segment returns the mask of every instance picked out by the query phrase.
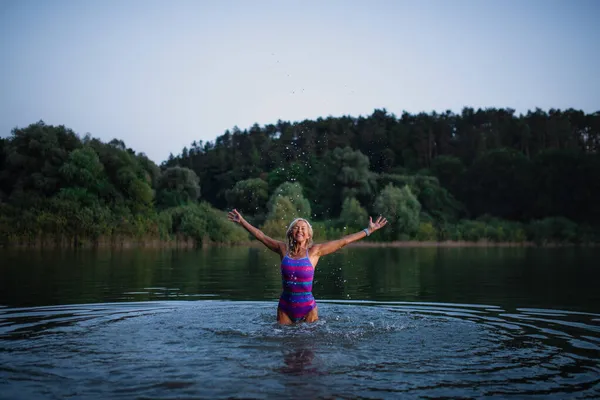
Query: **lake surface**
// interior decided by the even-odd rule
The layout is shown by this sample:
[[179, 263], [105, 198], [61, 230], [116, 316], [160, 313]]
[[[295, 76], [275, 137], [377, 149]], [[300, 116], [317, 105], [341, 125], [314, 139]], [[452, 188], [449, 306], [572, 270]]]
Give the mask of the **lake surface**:
[[0, 251], [0, 399], [77, 398], [405, 398], [600, 398], [600, 249], [588, 248], [539, 249], [533, 248], [349, 248], [321, 259], [316, 271], [313, 291], [319, 306], [319, 322], [280, 327], [274, 320], [281, 287], [278, 256], [260, 248], [211, 248], [195, 250]]

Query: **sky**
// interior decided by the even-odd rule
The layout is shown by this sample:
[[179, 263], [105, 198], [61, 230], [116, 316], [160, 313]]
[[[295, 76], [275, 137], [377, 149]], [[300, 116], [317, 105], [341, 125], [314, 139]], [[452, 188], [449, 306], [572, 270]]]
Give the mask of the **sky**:
[[592, 0], [413, 0], [270, 1], [260, 0], [184, 0], [66, 1], [0, 0], [0, 137], [10, 136], [12, 130], [43, 120], [46, 124], [64, 125], [82, 136], [88, 133], [106, 142], [118, 138], [137, 152], [142, 152], [159, 164], [195, 141], [212, 141], [235, 126], [245, 130], [256, 123], [262, 126], [282, 120], [292, 121], [342, 115], [365, 116], [382, 107], [395, 114], [452, 110], [459, 113], [463, 108], [510, 107], [523, 114], [538, 107], [544, 110], [574, 108], [589, 113], [600, 111], [600, 1]]

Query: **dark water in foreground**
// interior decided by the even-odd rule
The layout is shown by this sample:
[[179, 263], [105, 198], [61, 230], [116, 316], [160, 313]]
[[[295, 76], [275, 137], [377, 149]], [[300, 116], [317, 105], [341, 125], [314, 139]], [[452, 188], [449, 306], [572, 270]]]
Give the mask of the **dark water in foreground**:
[[319, 305], [321, 320], [312, 325], [280, 326], [273, 321], [280, 288], [277, 256], [259, 249], [234, 248], [191, 251], [136, 250], [115, 252], [0, 252], [0, 399], [57, 398], [391, 398], [600, 398], [600, 303], [598, 249], [349, 249], [323, 259], [317, 268], [314, 292]]

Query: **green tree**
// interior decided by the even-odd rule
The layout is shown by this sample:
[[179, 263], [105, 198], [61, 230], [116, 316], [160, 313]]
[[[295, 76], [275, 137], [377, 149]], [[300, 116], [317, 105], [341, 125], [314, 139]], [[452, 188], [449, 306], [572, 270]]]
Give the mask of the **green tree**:
[[478, 216], [486, 213], [498, 217], [518, 220], [526, 218], [531, 211], [532, 167], [531, 162], [521, 153], [512, 149], [497, 149], [485, 153], [475, 161], [464, 176], [462, 186], [463, 199], [474, 216]]
[[362, 207], [357, 199], [353, 198], [346, 198], [343, 203], [341, 212], [339, 220], [341, 225], [351, 231], [359, 230], [367, 226], [368, 214], [366, 210]]
[[360, 200], [366, 201], [370, 200], [375, 184], [375, 176], [369, 169], [369, 158], [358, 150], [353, 150], [349, 147], [341, 148], [338, 147], [328, 153], [324, 156], [322, 164], [317, 169], [317, 187], [320, 188], [315, 205], [318, 210], [320, 215], [332, 217], [339, 216], [344, 199], [351, 197], [355, 197]]
[[434, 158], [430, 168], [432, 172], [439, 180], [440, 184], [456, 196], [457, 195], [462, 175], [465, 173], [466, 169], [462, 161], [458, 157], [445, 155]]
[[270, 236], [284, 239], [287, 227], [292, 220], [299, 217], [309, 219], [311, 213], [310, 204], [307, 199], [303, 197], [303, 190], [301, 185], [297, 183], [285, 182], [278, 187], [271, 196], [268, 202], [268, 212], [266, 220], [262, 228], [265, 233]]
[[160, 177], [161, 172], [159, 167], [143, 153], [138, 153], [136, 157], [138, 163], [146, 174], [145, 178], [147, 182], [153, 189], [157, 187], [158, 182], [158, 178]]
[[157, 187], [156, 203], [159, 208], [165, 208], [183, 205], [191, 202], [195, 202], [200, 196], [200, 186], [198, 177], [191, 169], [177, 166], [168, 168], [161, 174], [158, 180]]
[[243, 180], [236, 183], [232, 189], [227, 190], [225, 195], [227, 200], [228, 207], [238, 209], [241, 213], [254, 215], [264, 213], [268, 199], [268, 186], [267, 182], [259, 178], [252, 178], [254, 179]]
[[143, 213], [151, 212], [154, 194], [145, 169], [133, 151], [127, 148], [123, 142], [115, 139], [108, 143], [104, 143], [97, 139], [91, 139], [86, 144], [94, 149], [104, 167], [104, 170], [107, 176], [107, 187], [103, 194], [104, 201], [114, 209], [128, 210], [126, 212]]
[[454, 222], [464, 213], [464, 206], [458, 201], [454, 197], [450, 192], [440, 185], [436, 178], [425, 176], [419, 176], [415, 178], [416, 189], [414, 191], [421, 206], [423, 211], [426, 212], [433, 217], [437, 225], [443, 224], [447, 221]]
[[295, 218], [302, 217], [293, 203], [288, 197], [277, 197], [273, 202], [265, 223], [262, 227], [263, 232], [269, 236], [283, 240], [289, 223]]
[[432, 176], [413, 175], [381, 174], [377, 176], [378, 186], [383, 187], [392, 184], [397, 187], [408, 186], [421, 205], [422, 211], [431, 217], [437, 225], [443, 224], [447, 221], [454, 221], [465, 212], [463, 205], [452, 196], [445, 188], [441, 187], [437, 178]]
[[[268, 211], [270, 215], [273, 215], [277, 201], [281, 198], [287, 198], [294, 208], [294, 215], [305, 218], [310, 218], [311, 214], [311, 207], [309, 201], [304, 197], [302, 186], [298, 183], [284, 182], [274, 190], [267, 204]], [[270, 219], [270, 216], [266, 218]]]
[[387, 227], [383, 228], [382, 232], [386, 238], [393, 240], [405, 239], [415, 234], [419, 227], [419, 215], [421, 206], [409, 187], [407, 185], [401, 188], [398, 188], [389, 183], [380, 193], [377, 197], [374, 205], [374, 209], [376, 213], [387, 218], [389, 222]]
[[63, 184], [59, 170], [69, 156], [69, 153], [82, 145], [81, 140], [73, 131], [62, 126], [55, 127], [47, 125], [42, 121], [21, 129], [14, 129], [5, 146], [5, 152], [6, 156], [4, 170], [0, 172], [2, 182], [8, 196], [17, 195], [13, 202], [15, 204], [19, 203], [26, 207], [33, 205], [33, 200], [50, 196], [58, 192]]
[[75, 150], [70, 153], [67, 161], [60, 167], [59, 171], [62, 177], [65, 187], [78, 187], [83, 188], [87, 191], [96, 195], [103, 193], [106, 189], [107, 183], [104, 168], [96, 152], [89, 145]]
[[535, 197], [535, 206], [533, 210], [534, 217], [541, 218], [551, 215], [559, 215], [574, 219], [585, 219], [586, 216], [580, 214], [586, 196], [585, 192], [589, 182], [582, 170], [582, 162], [584, 158], [578, 151], [553, 149], [539, 152], [533, 160], [533, 166]]
[[273, 190], [282, 184], [286, 182], [296, 182], [301, 183], [303, 179], [309, 172], [307, 166], [309, 164], [305, 164], [298, 162], [293, 162], [288, 165], [284, 167], [278, 167], [269, 172], [267, 178], [269, 188]]

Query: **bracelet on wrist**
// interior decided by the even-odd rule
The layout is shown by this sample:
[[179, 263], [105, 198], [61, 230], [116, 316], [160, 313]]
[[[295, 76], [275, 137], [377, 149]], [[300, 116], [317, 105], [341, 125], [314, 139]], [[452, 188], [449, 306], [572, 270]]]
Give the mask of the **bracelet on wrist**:
[[368, 238], [369, 235], [370, 237], [370, 232], [368, 228], [367, 228], [363, 229], [363, 230]]

